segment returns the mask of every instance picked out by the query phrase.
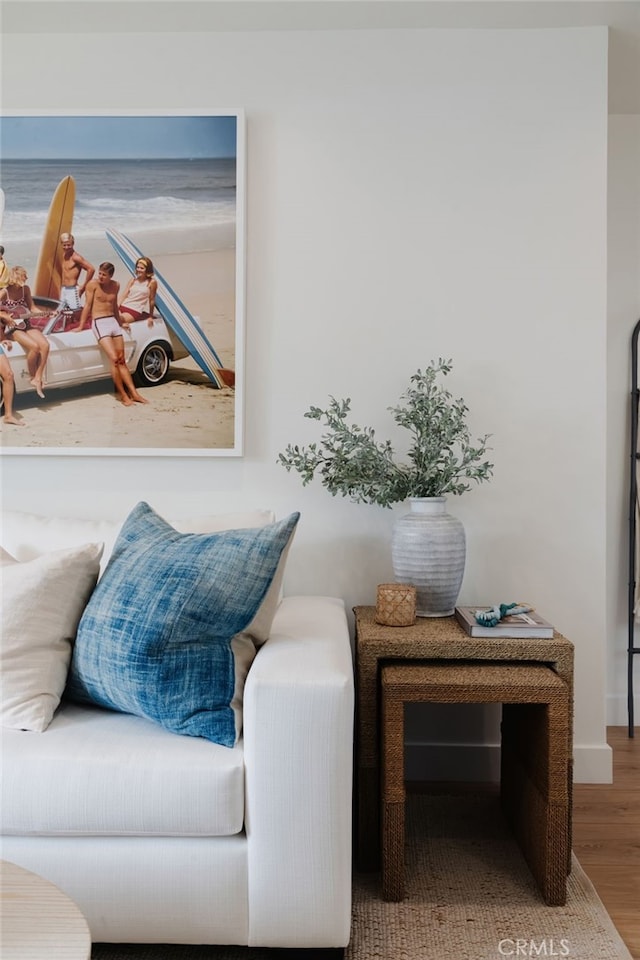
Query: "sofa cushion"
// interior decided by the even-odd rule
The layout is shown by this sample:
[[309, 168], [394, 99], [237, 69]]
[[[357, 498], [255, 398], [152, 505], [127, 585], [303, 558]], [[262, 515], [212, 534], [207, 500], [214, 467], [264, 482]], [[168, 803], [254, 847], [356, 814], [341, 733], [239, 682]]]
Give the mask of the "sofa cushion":
[[[29, 560], [44, 553], [65, 548], [83, 545], [90, 542], [101, 542], [105, 545], [101, 563], [101, 572], [105, 569], [122, 524], [122, 520], [115, 521], [96, 519], [43, 516], [26, 511], [2, 511], [1, 521], [0, 544], [19, 561]], [[185, 533], [207, 533], [230, 529], [260, 527], [274, 522], [275, 516], [271, 510], [256, 509], [240, 512], [205, 514], [199, 517], [189, 517], [178, 519], [169, 518], [169, 523], [179, 531]]]
[[121, 530], [108, 565], [85, 610], [78, 629], [67, 690], [72, 700], [89, 702], [156, 720], [171, 731], [206, 738], [231, 748], [237, 741], [241, 728], [241, 702], [245, 676], [255, 652], [253, 636], [264, 642], [275, 612], [283, 563], [300, 514], [265, 527], [226, 531], [214, 534], [180, 534], [143, 502], [133, 509]]
[[2, 726], [41, 733], [47, 728], [58, 705], [65, 686], [71, 654], [71, 647], [81, 615], [98, 578], [102, 544], [87, 544], [81, 547], [57, 551], [20, 563], [0, 547], [0, 571], [2, 610], [0, 630], [0, 715]]
[[203, 739], [183, 737], [169, 732], [152, 721], [117, 712], [63, 701], [44, 736], [35, 736], [12, 730], [2, 730], [3, 766], [12, 773], [2, 778], [2, 833], [17, 835], [124, 835], [229, 836], [242, 830], [244, 810], [243, 740], [231, 750]]

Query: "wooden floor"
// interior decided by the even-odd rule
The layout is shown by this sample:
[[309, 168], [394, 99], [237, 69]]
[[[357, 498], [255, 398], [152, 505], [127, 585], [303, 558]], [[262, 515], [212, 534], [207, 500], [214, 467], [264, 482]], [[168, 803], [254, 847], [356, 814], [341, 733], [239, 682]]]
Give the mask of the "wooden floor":
[[640, 960], [640, 728], [633, 739], [628, 738], [626, 727], [608, 727], [607, 738], [613, 750], [613, 784], [574, 784], [573, 826], [573, 849], [582, 867], [589, 877], [621, 936], [635, 960]]

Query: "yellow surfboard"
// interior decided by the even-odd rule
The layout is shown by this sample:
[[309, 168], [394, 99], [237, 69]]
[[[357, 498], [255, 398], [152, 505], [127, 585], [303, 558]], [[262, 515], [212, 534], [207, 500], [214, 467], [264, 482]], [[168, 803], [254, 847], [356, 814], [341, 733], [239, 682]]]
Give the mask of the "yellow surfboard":
[[32, 291], [37, 296], [59, 299], [61, 290], [62, 249], [60, 243], [60, 234], [71, 233], [75, 200], [75, 183], [73, 177], [67, 176], [60, 182], [53, 195], [41, 244]]

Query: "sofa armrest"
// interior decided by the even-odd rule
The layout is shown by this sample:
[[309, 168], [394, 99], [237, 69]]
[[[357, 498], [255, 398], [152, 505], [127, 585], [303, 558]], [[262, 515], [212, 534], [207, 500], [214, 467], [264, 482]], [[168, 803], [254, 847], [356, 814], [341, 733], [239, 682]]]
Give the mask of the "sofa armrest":
[[348, 944], [351, 914], [353, 723], [354, 694], [352, 653], [343, 601], [324, 597], [287, 597], [279, 606], [268, 642], [259, 651], [248, 674], [244, 694], [244, 726], [246, 793], [245, 823], [248, 841], [249, 945], [289, 947], [340, 947]]

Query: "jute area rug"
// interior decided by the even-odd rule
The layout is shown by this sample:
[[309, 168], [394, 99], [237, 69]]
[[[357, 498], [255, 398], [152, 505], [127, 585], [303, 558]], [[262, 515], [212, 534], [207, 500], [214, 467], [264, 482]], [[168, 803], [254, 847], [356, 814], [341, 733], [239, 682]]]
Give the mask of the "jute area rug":
[[[354, 875], [351, 941], [346, 960], [517, 960], [554, 957], [575, 960], [632, 960], [630, 955], [582, 868], [574, 857], [566, 907], [546, 907], [524, 861], [501, 816], [498, 798], [493, 795], [430, 796], [413, 794], [407, 800], [407, 896], [402, 903], [386, 903], [380, 899], [378, 875]], [[203, 946], [95, 944], [91, 960], [272, 960], [272, 952], [256, 948]]]

